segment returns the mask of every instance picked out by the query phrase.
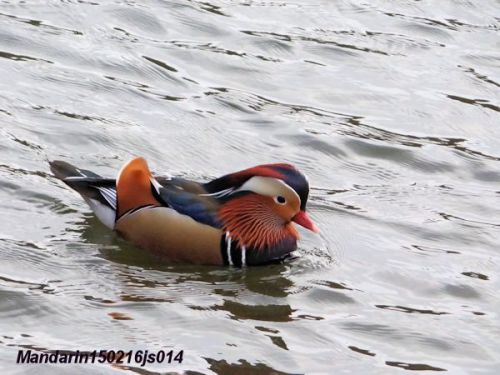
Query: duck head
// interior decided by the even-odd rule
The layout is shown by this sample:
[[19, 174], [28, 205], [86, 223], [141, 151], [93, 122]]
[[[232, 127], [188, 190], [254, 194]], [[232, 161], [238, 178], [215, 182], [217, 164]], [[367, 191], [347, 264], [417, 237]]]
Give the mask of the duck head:
[[206, 189], [215, 194], [222, 203], [218, 213], [223, 229], [246, 246], [257, 249], [270, 248], [286, 239], [296, 241], [299, 237], [298, 233], [292, 223], [296, 223], [314, 232], [319, 232], [319, 228], [315, 225], [306, 212], [306, 206], [309, 193], [309, 184], [307, 178], [290, 164], [265, 164], [224, 176], [207, 184]]

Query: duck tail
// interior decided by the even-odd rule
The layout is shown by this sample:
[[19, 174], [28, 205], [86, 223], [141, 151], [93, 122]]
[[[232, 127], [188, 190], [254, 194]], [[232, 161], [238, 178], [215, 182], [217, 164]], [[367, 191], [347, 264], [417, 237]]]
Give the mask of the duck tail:
[[109, 179], [103, 178], [97, 174], [88, 170], [80, 169], [66, 162], [57, 160], [49, 162], [50, 168], [55, 177], [61, 180], [66, 184], [79, 193], [94, 212], [101, 222], [109, 228], [113, 229], [116, 221], [117, 205], [116, 183], [114, 179]]

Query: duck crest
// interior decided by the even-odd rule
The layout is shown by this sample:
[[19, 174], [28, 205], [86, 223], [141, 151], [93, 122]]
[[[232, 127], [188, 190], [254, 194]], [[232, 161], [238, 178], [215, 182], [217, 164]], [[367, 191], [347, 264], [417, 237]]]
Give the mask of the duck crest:
[[222, 191], [240, 186], [252, 177], [256, 176], [267, 177], [271, 177], [279, 179], [283, 179], [284, 175], [279, 169], [280, 168], [284, 169], [293, 168], [293, 166], [283, 163], [277, 163], [273, 164], [269, 164], [261, 165], [243, 170], [241, 171], [225, 175], [209, 182], [204, 185], [208, 192], [217, 192]]
[[305, 210], [306, 203], [308, 199], [309, 189], [309, 183], [306, 177], [292, 165], [285, 163], [274, 163], [272, 164], [265, 164], [250, 168], [234, 173], [223, 176], [204, 184], [204, 188], [210, 193], [215, 194], [222, 194], [229, 191], [230, 192], [235, 190], [251, 178], [256, 176], [276, 178], [284, 182], [292, 188], [299, 196], [301, 200], [301, 209]]

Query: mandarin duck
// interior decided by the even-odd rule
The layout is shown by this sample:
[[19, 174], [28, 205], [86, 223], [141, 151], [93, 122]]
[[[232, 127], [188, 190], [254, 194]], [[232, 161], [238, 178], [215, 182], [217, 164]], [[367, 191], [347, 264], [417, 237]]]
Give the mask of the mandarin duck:
[[170, 260], [200, 264], [245, 266], [264, 264], [284, 260], [296, 249], [299, 235], [292, 221], [314, 232], [320, 231], [305, 211], [309, 192], [309, 184], [305, 176], [291, 165], [282, 163], [261, 165], [217, 178], [208, 182], [200, 183], [177, 177], [153, 177], [145, 159], [139, 157], [131, 160], [122, 167], [115, 179], [104, 178], [90, 171], [77, 168], [63, 161], [50, 162], [51, 169], [55, 176], [80, 194], [103, 224], [138, 246]]

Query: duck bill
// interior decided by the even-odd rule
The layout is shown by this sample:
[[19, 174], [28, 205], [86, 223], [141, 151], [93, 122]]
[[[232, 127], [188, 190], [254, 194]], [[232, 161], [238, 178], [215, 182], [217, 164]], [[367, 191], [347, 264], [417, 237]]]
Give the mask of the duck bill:
[[292, 221], [315, 233], [319, 233], [319, 227], [314, 223], [306, 212], [301, 210], [300, 212], [293, 217]]

